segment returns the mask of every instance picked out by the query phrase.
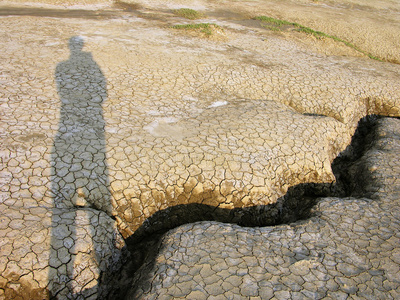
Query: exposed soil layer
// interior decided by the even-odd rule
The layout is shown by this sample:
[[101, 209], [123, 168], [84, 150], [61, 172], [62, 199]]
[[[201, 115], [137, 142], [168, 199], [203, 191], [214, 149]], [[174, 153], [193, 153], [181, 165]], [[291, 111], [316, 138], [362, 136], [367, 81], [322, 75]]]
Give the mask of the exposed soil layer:
[[[126, 241], [132, 258], [121, 274], [120, 283], [129, 285], [134, 277], [142, 277], [136, 272], [144, 272], [142, 267], [145, 262], [148, 270], [155, 264], [155, 259], [159, 252], [165, 233], [172, 229], [185, 224], [203, 221], [212, 221], [226, 223], [237, 224], [244, 227], [260, 227], [296, 224], [300, 221], [304, 221], [316, 216], [315, 207], [317, 203], [327, 197], [337, 197], [344, 198], [348, 197], [369, 198], [379, 201], [378, 195], [366, 192], [367, 187], [373, 185], [369, 181], [359, 179], [368, 176], [365, 163], [361, 159], [366, 152], [374, 147], [374, 143], [377, 139], [378, 132], [383, 129], [379, 122], [383, 116], [371, 115], [360, 120], [358, 126], [351, 143], [334, 161], [332, 165], [336, 179], [336, 183], [315, 183], [301, 184], [290, 188], [285, 196], [279, 198], [275, 204], [230, 210], [198, 204], [180, 205], [158, 212], [146, 221], [146, 225], [141, 227]], [[128, 289], [124, 286], [113, 291], [109, 299], [116, 297], [123, 299]], [[352, 171], [355, 165], [359, 165], [356, 172]], [[400, 126], [399, 121], [396, 126]]]
[[[393, 181], [391, 186], [387, 186], [383, 183], [394, 176], [398, 178], [399, 162], [391, 160], [399, 152], [400, 119], [387, 119], [376, 116], [369, 116], [361, 120], [350, 146], [338, 156], [333, 165], [338, 179], [337, 184], [317, 190], [314, 185], [304, 185], [293, 188], [275, 204], [254, 213], [256, 209], [246, 209], [244, 215], [252, 211], [251, 217], [246, 219], [246, 226], [258, 226], [254, 229], [207, 221], [185, 225], [167, 233], [160, 232], [139, 242], [135, 241], [131, 246], [133, 257], [140, 258], [125, 270], [124, 275], [135, 279], [131, 282], [125, 277], [121, 282], [132, 286], [127, 295], [125, 289], [114, 291], [121, 297], [128, 299], [147, 299], [148, 295], [156, 295], [163, 292], [162, 284], [167, 277], [157, 277], [158, 271], [167, 272], [172, 267], [181, 270], [181, 263], [175, 264], [172, 252], [187, 253], [182, 264], [192, 268], [202, 267], [202, 262], [193, 263], [200, 257], [216, 272], [211, 271], [207, 276], [225, 276], [219, 271], [221, 266], [220, 254], [227, 259], [237, 259], [247, 258], [245, 249], [233, 257], [230, 247], [238, 247], [234, 244], [230, 245], [231, 235], [236, 236], [235, 243], [257, 243], [251, 237], [260, 231], [264, 244], [246, 244], [252, 251], [252, 258], [260, 260], [263, 252], [281, 256], [282, 266], [278, 267], [268, 258], [266, 270], [259, 274], [258, 284], [252, 287], [257, 295], [268, 298], [275, 294], [259, 284], [272, 273], [283, 282], [287, 281], [286, 260], [291, 258], [284, 250], [297, 252], [294, 260], [288, 264], [289, 268], [303, 260], [307, 260], [316, 265], [306, 267], [325, 274], [325, 282], [333, 280], [339, 283], [339, 287], [333, 289], [327, 285], [315, 292], [308, 286], [302, 286], [302, 279], [297, 281], [298, 287], [283, 288], [287, 295], [298, 296], [311, 295], [320, 298], [351, 294], [363, 297], [385, 295], [391, 299], [395, 299], [399, 292], [395, 285], [398, 269], [384, 264], [382, 257], [389, 259], [389, 264], [398, 264], [396, 251], [385, 243], [393, 239], [400, 224], [398, 205], [400, 192], [398, 179]], [[375, 271], [374, 263], [371, 255], [362, 251], [364, 242], [357, 240], [359, 230], [370, 239], [374, 240], [378, 237], [370, 231], [372, 227], [364, 228], [363, 221], [377, 217], [383, 222], [377, 226], [384, 228], [384, 236], [380, 235], [382, 247], [376, 260], [381, 262], [379, 271]], [[376, 284], [375, 289], [360, 289], [355, 277], [364, 272], [371, 275]], [[182, 293], [193, 291], [193, 286], [187, 290], [177, 283], [182, 276], [190, 276], [190, 270], [187, 275], [183, 271], [168, 279], [172, 292], [174, 286], [178, 284]], [[298, 242], [297, 231], [303, 234], [315, 232], [320, 237], [316, 240]], [[335, 249], [346, 247], [358, 257], [339, 252], [332, 254], [327, 250], [330, 243], [336, 243]], [[338, 267], [332, 274], [329, 268], [330, 259], [328, 255], [339, 256]], [[382, 278], [394, 284], [381, 293], [378, 281]], [[224, 292], [241, 297], [247, 296], [245, 283], [240, 283], [240, 292]], [[242, 268], [252, 270], [244, 273], [254, 276], [256, 262], [246, 266], [239, 266], [239, 274]], [[375, 168], [371, 170], [371, 153], [384, 150], [383, 154], [374, 161]], [[295, 244], [287, 248], [285, 243], [281, 244], [288, 232]], [[193, 212], [207, 214], [207, 208], [195, 210], [187, 206], [186, 217]], [[346, 245], [336, 240], [335, 235], [342, 237], [353, 234]], [[307, 272], [293, 268], [291, 276], [304, 276]], [[205, 290], [199, 289], [199, 295], [206, 297], [211, 292], [206, 286]], [[327, 225], [333, 233], [324, 238]], [[340, 279], [342, 275], [353, 279], [349, 281]], [[270, 263], [280, 270], [271, 271]], [[370, 287], [368, 279], [361, 283]], [[264, 224], [259, 223], [260, 218], [268, 221]], [[194, 286], [202, 282], [195, 278]], [[282, 252], [277, 252], [272, 249], [280, 247]], [[194, 222], [201, 220], [193, 215]], [[314, 281], [310, 284], [318, 284], [318, 278]], [[379, 174], [372, 175], [378, 168]], [[359, 226], [356, 232], [353, 226]], [[390, 206], [393, 211], [386, 211]], [[224, 281], [230, 279], [228, 274]], [[217, 216], [213, 220], [220, 221]], [[265, 225], [273, 227], [257, 227]], [[271, 288], [277, 283], [272, 282]], [[245, 265], [250, 263], [245, 259]], [[389, 161], [383, 162], [386, 157]], [[205, 259], [209, 254], [211, 258]], [[305, 231], [300, 229], [306, 227]]]
[[[105, 298], [133, 289], [126, 295], [138, 299], [149, 299], [167, 295], [192, 299], [246, 297], [270, 298], [272, 290], [281, 298], [299, 298], [298, 291], [310, 298], [319, 298], [321, 293], [336, 292], [330, 297], [341, 298], [344, 292], [366, 298], [383, 298], [379, 291], [398, 299], [394, 286], [399, 278], [398, 229], [398, 119], [372, 116], [400, 117], [400, 70], [396, 60], [398, 56], [398, 5], [392, 2], [350, 1], [234, 1], [144, 0], [120, 2], [89, 0], [81, 2], [44, 0], [33, 3], [0, 3], [0, 232], [0, 299]], [[191, 20], [177, 15], [175, 9], [189, 7], [200, 12], [203, 19]], [[256, 16], [272, 17], [287, 25], [271, 26]], [[364, 53], [372, 53], [386, 62], [370, 59]], [[332, 36], [351, 42], [359, 51]], [[240, 274], [240, 278], [229, 276], [229, 272]], [[325, 38], [310, 29], [326, 33]], [[329, 284], [318, 282], [328, 277]]]

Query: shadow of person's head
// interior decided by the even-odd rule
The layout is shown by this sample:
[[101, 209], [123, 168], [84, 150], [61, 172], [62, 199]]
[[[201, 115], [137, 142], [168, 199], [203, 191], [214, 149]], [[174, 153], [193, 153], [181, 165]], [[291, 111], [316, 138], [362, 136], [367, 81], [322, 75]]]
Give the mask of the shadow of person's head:
[[69, 39], [69, 47], [71, 54], [71, 55], [79, 53], [82, 51], [84, 45], [84, 41], [82, 37], [78, 36], [74, 36]]

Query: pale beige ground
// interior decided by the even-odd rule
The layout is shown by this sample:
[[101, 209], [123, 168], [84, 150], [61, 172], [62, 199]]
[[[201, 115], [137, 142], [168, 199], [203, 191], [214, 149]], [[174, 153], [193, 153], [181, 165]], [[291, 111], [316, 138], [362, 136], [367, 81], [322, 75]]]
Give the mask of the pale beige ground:
[[93, 9], [97, 7], [112, 6], [115, 2], [139, 5], [145, 8], [167, 10], [185, 7], [207, 12], [217, 13], [220, 17], [237, 18], [241, 16], [253, 17], [259, 15], [265, 15], [298, 23], [346, 40], [382, 59], [396, 62], [400, 61], [400, 50], [398, 41], [400, 40], [400, 3], [396, 1], [342, 0], [321, 1], [313, 0], [278, 0], [274, 1], [268, 0], [237, 1], [173, 0], [164, 1], [158, 0], [124, 0], [120, 1], [104, 0], [86, 0], [82, 1], [60, 0], [44, 0], [34, 1], [17, 0], [13, 1], [1, 1], [4, 5], [9, 3], [22, 5], [45, 6], [53, 6], [79, 8], [85, 7]]
[[[1, 273], [11, 275], [1, 279], [0, 296], [23, 293], [18, 280], [25, 274], [45, 273], [38, 285], [64, 294], [85, 293], [95, 296], [98, 277], [94, 271], [79, 287], [75, 283], [78, 274], [73, 268], [66, 271], [66, 281], [57, 287], [57, 277], [66, 267], [62, 262], [76, 253], [59, 239], [74, 239], [83, 225], [72, 220], [71, 236], [58, 235], [57, 210], [104, 212], [115, 217], [116, 221], [104, 215], [104, 224], [112, 224], [119, 232], [110, 229], [108, 239], [100, 242], [120, 254], [119, 234], [129, 237], [156, 212], [178, 204], [200, 203], [221, 208], [231, 208], [268, 204], [285, 194], [290, 186], [308, 182], [327, 183], [334, 181], [331, 165], [334, 158], [348, 146], [359, 119], [368, 114], [400, 115], [400, 70], [398, 64], [372, 60], [337, 42], [316, 39], [298, 32], [271, 33], [250, 17], [268, 15], [297, 22], [352, 41], [362, 49], [389, 61], [399, 60], [397, 7], [388, 9], [309, 2], [225, 1], [137, 1], [137, 5], [113, 7], [109, 2], [101, 11], [92, 12], [100, 3], [89, 3], [90, 12], [80, 11], [72, 17], [60, 16], [62, 5], [46, 6], [47, 10], [34, 10], [41, 16], [29, 16], [33, 9], [42, 6], [42, 2], [17, 7], [26, 15], [0, 17], [1, 143], [1, 201], [5, 214], [1, 221], [6, 238], [2, 242]], [[49, 232], [45, 245], [51, 245], [56, 251], [36, 252], [31, 244], [11, 257], [7, 251], [20, 235], [19, 228], [37, 226], [36, 232]], [[197, 32], [193, 33], [172, 29], [171, 25], [195, 22], [217, 23], [221, 28], [210, 39]], [[88, 269], [113, 263], [100, 247], [86, 245], [85, 250], [94, 261]], [[190, 21], [174, 16], [173, 8], [190, 7], [205, 11], [205, 19]], [[79, 36], [86, 42], [82, 52], [70, 56], [68, 40], [73, 36]], [[37, 224], [31, 222], [29, 210], [36, 206], [46, 210], [37, 217], [46, 216], [50, 222]], [[27, 251], [36, 253], [39, 265], [27, 265], [23, 259]], [[22, 215], [17, 227], [9, 229], [8, 225], [15, 211]], [[76, 57], [60, 71], [56, 71], [57, 65]], [[64, 96], [78, 106], [61, 104]], [[89, 238], [97, 238], [97, 233], [87, 229]], [[3, 10], [11, 3], [1, 2]], [[102, 71], [95, 70], [94, 61]], [[101, 103], [101, 110], [93, 111]]]

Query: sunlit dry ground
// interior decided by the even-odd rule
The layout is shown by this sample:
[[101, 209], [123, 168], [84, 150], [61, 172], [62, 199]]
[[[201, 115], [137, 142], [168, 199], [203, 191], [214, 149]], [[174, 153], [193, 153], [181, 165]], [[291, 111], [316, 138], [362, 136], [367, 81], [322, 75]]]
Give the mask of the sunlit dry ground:
[[[2, 2], [0, 7], [1, 61], [1, 181], [2, 229], [5, 237], [1, 251], [2, 285], [0, 290], [6, 298], [22, 295], [39, 297], [49, 289], [51, 295], [96, 297], [110, 292], [110, 286], [98, 287], [99, 278], [121, 262], [123, 243], [120, 234], [127, 239], [139, 228], [151, 229], [152, 224], [144, 222], [155, 213], [177, 205], [194, 203], [222, 209], [229, 209], [271, 204], [286, 193], [289, 187], [304, 183], [330, 183], [335, 180], [331, 167], [332, 160], [348, 146], [360, 118], [372, 114], [400, 116], [399, 74], [399, 6], [396, 2], [344, 1], [185, 1], [85, 2], [45, 1], [27, 5], [22, 2]], [[349, 43], [299, 32], [294, 25], [272, 30], [256, 16], [267, 16], [302, 25]], [[183, 7], [195, 9], [204, 15], [200, 20], [189, 20], [175, 15], [174, 10]], [[183, 30], [173, 25], [211, 23], [207, 29]], [[163, 220], [165, 227], [172, 226], [175, 221]]]

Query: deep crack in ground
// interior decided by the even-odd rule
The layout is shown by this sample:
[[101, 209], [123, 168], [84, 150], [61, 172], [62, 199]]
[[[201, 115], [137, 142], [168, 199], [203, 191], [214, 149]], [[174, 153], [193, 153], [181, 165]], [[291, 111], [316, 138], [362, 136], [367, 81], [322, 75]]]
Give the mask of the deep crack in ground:
[[[301, 184], [290, 188], [285, 196], [278, 199], [277, 203], [268, 205], [236, 209], [232, 210], [198, 204], [181, 205], [157, 212], [145, 222], [145, 226], [138, 229], [133, 236], [127, 239], [128, 249], [130, 250], [131, 260], [124, 269], [121, 276], [122, 288], [113, 291], [108, 299], [125, 298], [128, 290], [124, 285], [131, 286], [131, 280], [136, 277], [147, 277], [140, 272], [150, 271], [157, 264], [156, 259], [163, 248], [163, 237], [168, 231], [181, 225], [203, 221], [210, 221], [237, 224], [245, 228], [252, 227], [279, 226], [286, 224], [291, 226], [301, 221], [305, 221], [317, 215], [314, 209], [318, 202], [327, 197], [345, 198], [350, 197], [362, 198], [369, 197], [376, 201], [380, 201], [373, 194], [366, 192], [364, 187], [369, 183], [359, 178], [365, 178], [365, 173], [366, 166], [360, 166], [360, 158], [373, 147], [378, 134], [378, 122], [384, 116], [371, 115], [361, 119], [350, 145], [342, 152], [338, 156], [332, 164], [336, 179], [335, 183], [315, 183]], [[350, 170], [358, 163], [356, 172]], [[137, 299], [131, 297], [136, 293], [131, 291], [129, 299]], [[142, 279], [141, 284], [147, 281]], [[135, 291], [135, 286], [130, 288]]]
[[[58, 298], [105, 298], [118, 285], [130, 298], [243, 299], [347, 297], [399, 298], [398, 156], [395, 119], [376, 119], [371, 129], [376, 134], [362, 141], [370, 144], [365, 150], [347, 150], [336, 165], [338, 184], [333, 186], [332, 160], [349, 144], [359, 119], [368, 114], [400, 116], [400, 76], [398, 65], [370, 60], [340, 44], [295, 32], [274, 32], [255, 24], [254, 16], [268, 15], [308, 26], [351, 41], [372, 53], [391, 61], [399, 57], [398, 42], [390, 33], [397, 32], [397, 15], [390, 10], [383, 11], [372, 1], [370, 9], [280, 0], [268, 7], [255, 5], [259, 1], [197, 1], [205, 14], [204, 22], [215, 23], [210, 37], [201, 32], [174, 29], [172, 25], [192, 23], [175, 15], [173, 6], [157, 0], [137, 0], [141, 5], [73, 10], [22, 8], [1, 16], [0, 75], [1, 138], [0, 149], [0, 231], [0, 299], [46, 299], [56, 294]], [[124, 237], [135, 247], [131, 256], [132, 265], [120, 277], [120, 268], [127, 258]], [[155, 260], [144, 256], [153, 251]]]

